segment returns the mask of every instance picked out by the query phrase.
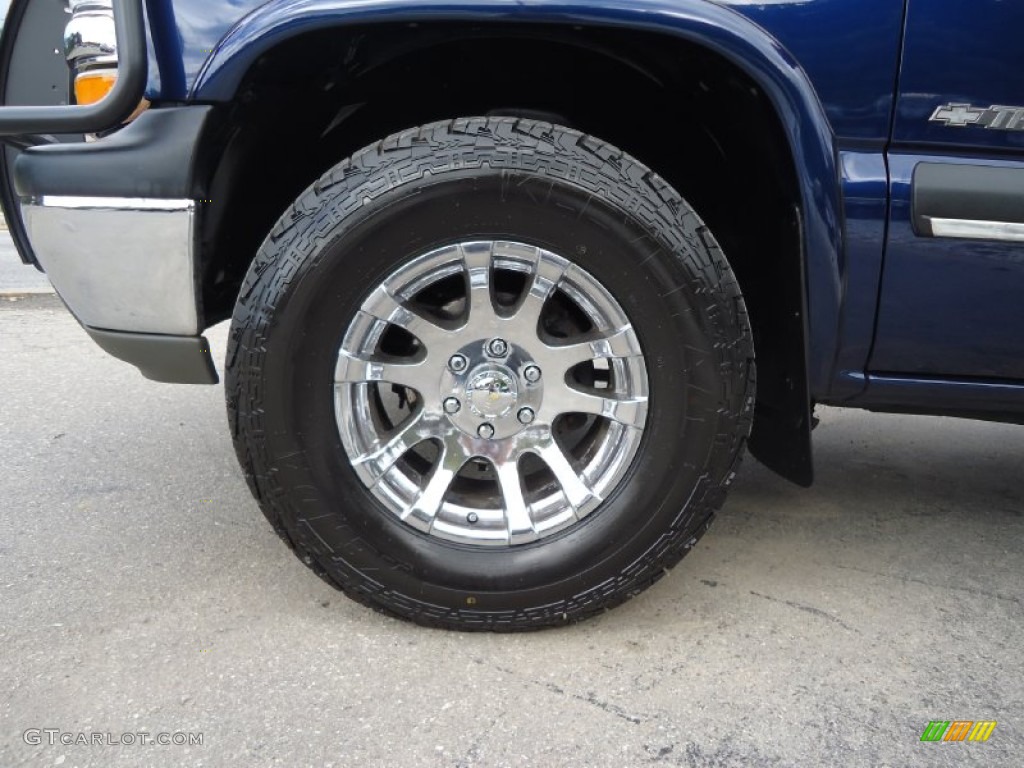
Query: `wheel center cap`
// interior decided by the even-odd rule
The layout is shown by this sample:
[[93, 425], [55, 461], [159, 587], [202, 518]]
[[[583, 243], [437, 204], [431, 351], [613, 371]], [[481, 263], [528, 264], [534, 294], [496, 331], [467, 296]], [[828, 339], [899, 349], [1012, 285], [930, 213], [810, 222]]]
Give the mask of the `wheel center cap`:
[[501, 340], [505, 346], [496, 353], [493, 339], [473, 339], [450, 356], [440, 376], [437, 404], [450, 423], [475, 440], [496, 441], [513, 437], [534, 425], [543, 402], [544, 385], [539, 366], [524, 348], [513, 341]]
[[470, 378], [465, 391], [465, 398], [474, 414], [483, 418], [496, 419], [503, 417], [514, 409], [518, 401], [518, 391], [516, 381], [513, 376], [497, 367], [488, 367], [474, 373]]

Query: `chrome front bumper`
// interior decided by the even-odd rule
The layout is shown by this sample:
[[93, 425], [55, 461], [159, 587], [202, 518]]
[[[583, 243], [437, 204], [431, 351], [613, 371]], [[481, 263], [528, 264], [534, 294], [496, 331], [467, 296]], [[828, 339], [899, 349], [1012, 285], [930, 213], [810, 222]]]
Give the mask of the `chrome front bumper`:
[[25, 263], [38, 263], [85, 330], [107, 352], [138, 367], [145, 377], [162, 382], [216, 384], [217, 376], [206, 340], [199, 333], [204, 326], [197, 266], [198, 221], [194, 162], [202, 133], [213, 106], [196, 106], [149, 109], [124, 128], [93, 142], [56, 142], [22, 150], [0, 183], [0, 196], [20, 253]]
[[88, 329], [193, 337], [200, 332], [193, 258], [195, 204], [193, 200], [101, 197], [44, 196], [23, 200], [23, 215], [33, 251], [55, 288], [76, 318]]

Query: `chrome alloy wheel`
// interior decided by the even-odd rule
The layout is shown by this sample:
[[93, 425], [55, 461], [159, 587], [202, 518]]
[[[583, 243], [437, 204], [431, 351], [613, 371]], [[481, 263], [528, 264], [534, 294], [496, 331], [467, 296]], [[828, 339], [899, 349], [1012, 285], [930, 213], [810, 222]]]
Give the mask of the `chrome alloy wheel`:
[[335, 414], [344, 449], [359, 478], [381, 503], [403, 523], [440, 538], [472, 545], [508, 546], [528, 543], [569, 527], [594, 511], [622, 480], [639, 448], [647, 417], [648, 381], [644, 358], [634, 330], [620, 305], [593, 276], [552, 252], [519, 242], [464, 242], [434, 250], [397, 269], [362, 304], [343, 337], [335, 371]]

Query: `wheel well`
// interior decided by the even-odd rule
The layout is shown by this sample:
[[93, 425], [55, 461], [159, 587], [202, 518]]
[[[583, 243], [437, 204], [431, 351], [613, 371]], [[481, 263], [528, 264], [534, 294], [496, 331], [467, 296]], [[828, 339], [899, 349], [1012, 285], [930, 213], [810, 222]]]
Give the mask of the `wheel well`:
[[202, 143], [198, 178], [206, 180], [197, 196], [207, 200], [201, 221], [199, 253], [206, 325], [230, 316], [243, 277], [265, 235], [302, 190], [342, 158], [388, 134], [434, 120], [484, 114], [522, 115], [565, 124], [617, 145], [662, 175], [692, 204], [716, 236], [737, 275], [752, 319], [758, 364], [758, 413], [751, 445], [760, 459], [797, 482], [809, 482], [810, 465], [799, 188], [791, 151], [770, 100], [751, 78], [719, 55], [697, 45], [659, 34], [573, 26], [469, 24], [380, 25], [322, 30], [293, 39], [262, 56], [247, 75], [233, 102], [220, 109]]

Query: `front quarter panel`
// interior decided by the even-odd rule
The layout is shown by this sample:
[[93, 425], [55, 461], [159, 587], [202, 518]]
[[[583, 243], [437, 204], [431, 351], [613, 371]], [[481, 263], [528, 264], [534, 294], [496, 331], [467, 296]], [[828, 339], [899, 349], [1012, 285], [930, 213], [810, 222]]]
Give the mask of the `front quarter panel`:
[[805, 71], [823, 105], [840, 149], [880, 148], [888, 137], [892, 111], [894, 83], [898, 64], [904, 5], [900, 0], [717, 0], [760, 25], [784, 46]]

